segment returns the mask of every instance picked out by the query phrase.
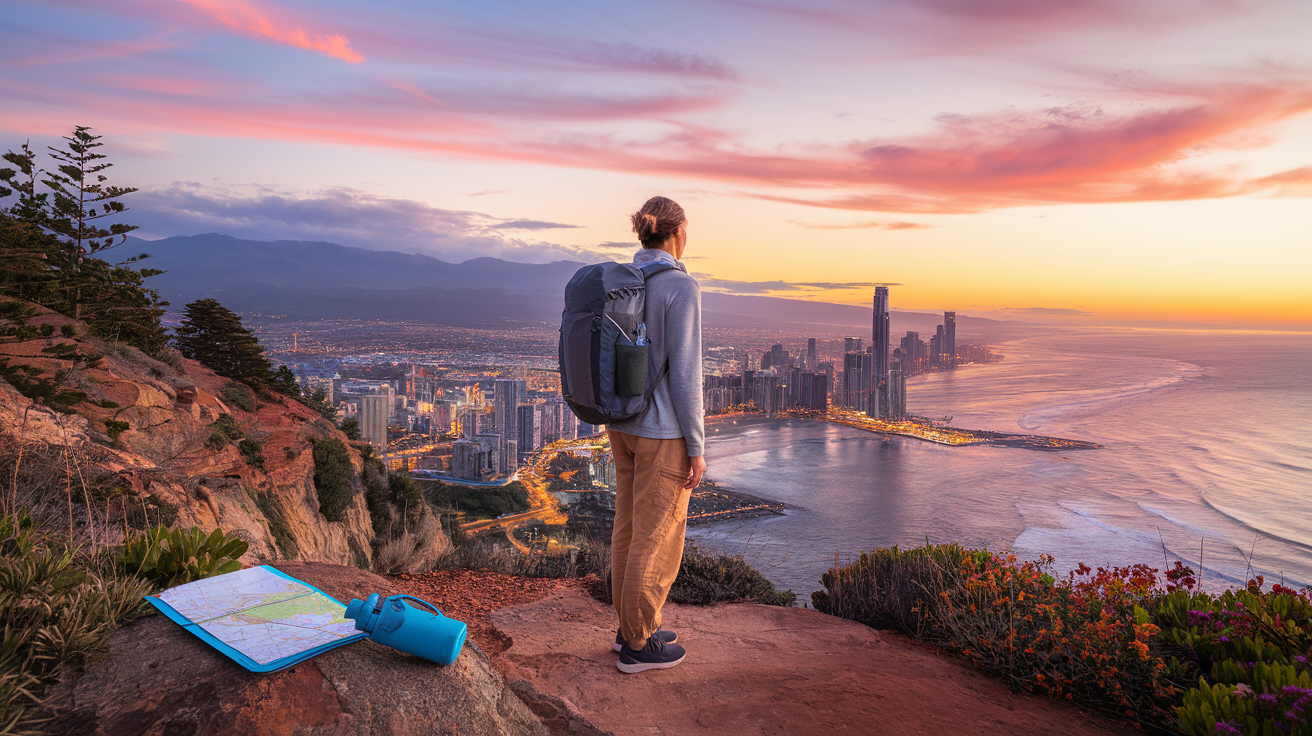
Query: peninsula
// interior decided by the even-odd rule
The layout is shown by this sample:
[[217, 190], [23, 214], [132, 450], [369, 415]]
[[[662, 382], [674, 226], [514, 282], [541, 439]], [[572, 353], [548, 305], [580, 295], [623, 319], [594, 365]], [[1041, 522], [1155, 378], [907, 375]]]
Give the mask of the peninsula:
[[[1045, 451], [1058, 451], [1100, 449], [1101, 445], [1092, 442], [1030, 434], [1009, 433], [949, 427], [946, 423], [909, 415], [898, 419], [885, 419], [870, 417], [859, 411], [831, 406], [826, 411], [804, 410], [789, 410], [777, 414], [781, 418], [800, 418], [831, 422], [880, 434], [903, 436], [949, 446], [990, 445]], [[747, 412], [719, 415], [713, 419], [739, 415], [745, 416], [762, 415]]]

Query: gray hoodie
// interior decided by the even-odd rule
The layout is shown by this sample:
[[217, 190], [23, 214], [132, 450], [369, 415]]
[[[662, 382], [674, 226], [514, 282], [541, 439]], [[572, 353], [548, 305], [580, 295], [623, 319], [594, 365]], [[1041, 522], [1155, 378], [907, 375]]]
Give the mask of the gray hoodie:
[[610, 429], [641, 437], [657, 439], [685, 438], [689, 457], [703, 455], [704, 428], [702, 355], [701, 336], [701, 294], [697, 282], [686, 273], [686, 268], [667, 252], [656, 249], [642, 249], [633, 257], [633, 263], [640, 266], [661, 259], [678, 267], [654, 275], [646, 281], [646, 323], [655, 365], [660, 367], [668, 358], [670, 371], [658, 383], [646, 410], [633, 419], [608, 425]]

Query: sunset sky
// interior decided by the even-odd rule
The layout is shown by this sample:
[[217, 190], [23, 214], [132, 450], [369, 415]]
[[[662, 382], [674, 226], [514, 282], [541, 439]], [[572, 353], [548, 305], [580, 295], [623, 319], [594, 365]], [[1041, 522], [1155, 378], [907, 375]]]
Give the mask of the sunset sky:
[[689, 212], [689, 266], [707, 289], [865, 304], [874, 282], [893, 282], [896, 309], [952, 309], [975, 315], [1092, 314], [1081, 319], [1150, 320], [1312, 329], [1312, 2], [1281, 0], [705, 0], [684, 3], [187, 0], [7, 1], [0, 19], [0, 150], [53, 142], [78, 124], [103, 133], [115, 183], [142, 188], [125, 201], [145, 238], [216, 232], [257, 239], [320, 240], [462, 260], [483, 255], [523, 261], [627, 259], [633, 240], [626, 217], [653, 193], [672, 196]]

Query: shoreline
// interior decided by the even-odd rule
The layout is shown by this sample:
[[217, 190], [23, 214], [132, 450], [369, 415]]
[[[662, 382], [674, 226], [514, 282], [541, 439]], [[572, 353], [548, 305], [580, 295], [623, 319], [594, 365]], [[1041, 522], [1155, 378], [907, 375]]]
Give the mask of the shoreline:
[[[702, 484], [694, 491], [690, 500], [687, 521], [688, 526], [708, 525], [724, 521], [742, 520], [770, 516], [782, 516], [784, 511], [790, 508], [787, 504], [732, 490], [722, 487], [715, 481], [703, 478]], [[728, 508], [717, 508], [717, 505], [726, 505]]]
[[1025, 434], [935, 426], [927, 420], [908, 419], [900, 421], [874, 419], [854, 411], [831, 407], [826, 413], [808, 412], [782, 413], [772, 417], [762, 414], [738, 412], [705, 418], [706, 423], [718, 423], [720, 419], [753, 418], [770, 421], [787, 420], [808, 420], [829, 422], [872, 433], [905, 437], [947, 446], [998, 446], [1049, 452], [1057, 451], [1102, 449], [1102, 445], [1092, 442], [1032, 434]]

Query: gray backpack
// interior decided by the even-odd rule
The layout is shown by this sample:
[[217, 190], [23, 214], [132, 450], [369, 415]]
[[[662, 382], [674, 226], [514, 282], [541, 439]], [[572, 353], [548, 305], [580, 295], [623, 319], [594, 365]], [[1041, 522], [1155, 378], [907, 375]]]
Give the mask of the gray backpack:
[[656, 371], [649, 368], [649, 348], [645, 333], [645, 282], [655, 274], [678, 267], [666, 262], [657, 261], [641, 266], [610, 262], [586, 266], [577, 271], [566, 287], [559, 346], [559, 364], [563, 397], [576, 416], [586, 423], [597, 425], [625, 421], [638, 415], [647, 407], [653, 390], [668, 368], [668, 364]]

